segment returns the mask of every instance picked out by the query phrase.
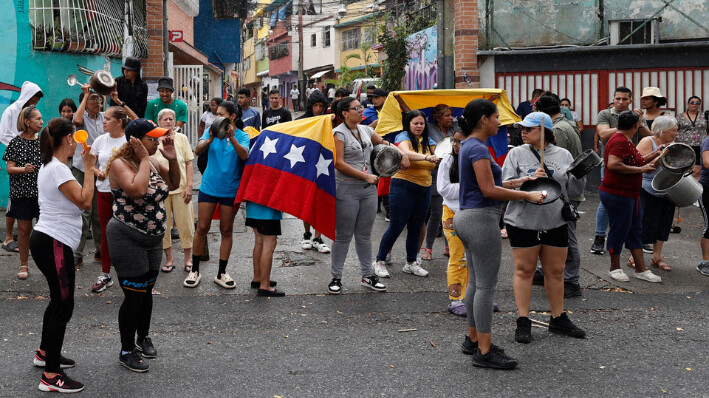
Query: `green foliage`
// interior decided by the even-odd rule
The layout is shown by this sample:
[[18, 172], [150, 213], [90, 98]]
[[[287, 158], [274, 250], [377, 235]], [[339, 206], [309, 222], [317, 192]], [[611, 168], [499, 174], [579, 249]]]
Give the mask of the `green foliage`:
[[407, 27], [403, 25], [381, 26], [379, 37], [379, 42], [383, 45], [383, 50], [387, 55], [387, 59], [383, 61], [381, 84], [382, 88], [389, 91], [399, 91], [402, 87], [405, 74], [405, 67], [410, 59], [412, 44], [407, 39], [409, 33]]
[[340, 69], [340, 74], [337, 83], [338, 87], [349, 87], [355, 79], [362, 78], [364, 77], [364, 73], [357, 71], [352, 71], [346, 64], [347, 59], [345, 59], [345, 64], [342, 65]]

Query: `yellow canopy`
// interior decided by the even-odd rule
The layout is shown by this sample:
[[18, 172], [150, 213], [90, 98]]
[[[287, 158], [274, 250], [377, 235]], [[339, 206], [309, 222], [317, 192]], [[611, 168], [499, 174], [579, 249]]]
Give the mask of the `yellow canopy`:
[[397, 91], [390, 92], [379, 114], [379, 121], [375, 130], [378, 134], [382, 135], [403, 130], [400, 104], [394, 96], [398, 95], [411, 110], [432, 108], [439, 104], [445, 104], [453, 108], [463, 109], [473, 99], [489, 99], [498, 106], [500, 125], [509, 125], [522, 120], [515, 112], [509, 101], [505, 90], [501, 89], [449, 89], [444, 90]]

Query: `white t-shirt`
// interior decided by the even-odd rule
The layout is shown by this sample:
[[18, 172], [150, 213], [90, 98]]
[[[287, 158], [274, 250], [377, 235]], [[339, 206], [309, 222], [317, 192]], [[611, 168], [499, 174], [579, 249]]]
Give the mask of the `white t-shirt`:
[[298, 89], [292, 89], [290, 92], [292, 99], [297, 99], [300, 93]]
[[68, 166], [54, 157], [48, 164], [41, 166], [38, 175], [38, 201], [40, 209], [40, 217], [34, 229], [45, 234], [70, 247], [74, 252], [79, 244], [82, 231], [82, 210], [71, 202], [58, 188], [63, 184], [75, 180]]
[[[127, 142], [125, 135], [117, 138], [112, 137], [107, 133], [96, 138], [92, 147], [92, 152], [98, 157], [98, 170], [105, 171], [107, 163], [110, 158], [115, 152], [119, 148]], [[110, 183], [107, 175], [104, 180], [96, 180], [96, 187], [98, 192], [107, 193], [111, 193]]]
[[205, 111], [207, 112], [204, 112], [201, 118], [201, 119], [205, 124], [205, 130], [200, 132], [200, 136], [205, 132], [203, 131], [208, 131], [213, 123], [217, 116], [210, 111]]
[[330, 88], [328, 91], [328, 98], [333, 99], [335, 98], [336, 90], [334, 88]]

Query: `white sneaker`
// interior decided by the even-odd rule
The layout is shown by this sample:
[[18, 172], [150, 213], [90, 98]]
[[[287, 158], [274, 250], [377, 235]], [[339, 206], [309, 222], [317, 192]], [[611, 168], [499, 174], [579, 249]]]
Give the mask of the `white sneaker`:
[[322, 238], [314, 238], [312, 241], [312, 245], [313, 249], [314, 249], [321, 253], [330, 253], [330, 249], [322, 240]]
[[418, 262], [414, 262], [410, 263], [407, 263], [403, 268], [403, 272], [412, 274], [416, 276], [424, 277], [428, 276], [429, 272], [422, 267], [420, 266]]
[[646, 281], [656, 283], [660, 283], [662, 280], [660, 276], [656, 275], [649, 270], [646, 270], [646, 271], [634, 274], [635, 278]]
[[383, 261], [374, 261], [373, 265], [373, 269], [376, 276], [382, 278], [388, 278], [391, 276], [390, 275], [386, 267], [386, 263]]
[[609, 276], [613, 279], [620, 282], [629, 282], [629, 278], [621, 269], [617, 269], [609, 272]]
[[215, 283], [226, 289], [234, 289], [236, 286], [235, 282], [227, 273], [223, 273], [220, 278], [215, 277], [214, 280]]
[[303, 240], [301, 244], [301, 248], [304, 250], [310, 250], [313, 248], [313, 244], [312, 240], [308, 239], [307, 240]]

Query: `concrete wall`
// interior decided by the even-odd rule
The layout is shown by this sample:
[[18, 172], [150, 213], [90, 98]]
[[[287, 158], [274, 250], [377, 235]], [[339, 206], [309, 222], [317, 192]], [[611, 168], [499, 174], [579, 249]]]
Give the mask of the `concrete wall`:
[[[481, 49], [491, 49], [497, 47], [520, 47], [566, 45], [590, 45], [608, 36], [608, 19], [642, 19], [651, 17], [666, 5], [660, 0], [637, 0], [619, 1], [597, 0], [539, 0], [535, 1], [521, 0], [478, 0], [480, 15], [480, 27], [479, 36]], [[707, 38], [709, 34], [691, 22], [672, 7], [667, 7], [656, 16], [663, 18], [659, 26], [660, 40], [673, 41], [677, 40]], [[690, 16], [705, 27], [709, 29], [709, 2], [692, 0], [675, 0], [670, 5]], [[486, 3], [491, 3], [493, 8], [491, 25], [497, 32], [487, 28], [486, 16]], [[603, 21], [597, 15], [598, 5], [603, 5]]]

